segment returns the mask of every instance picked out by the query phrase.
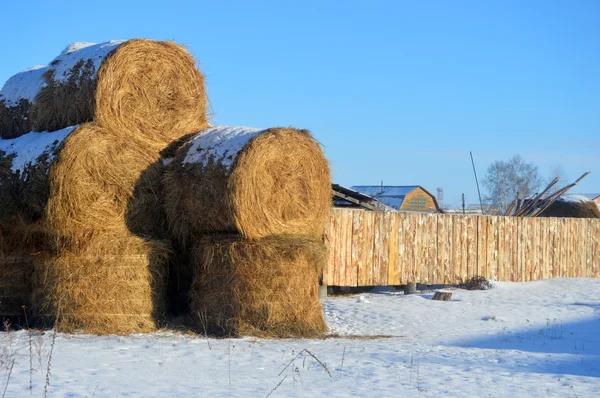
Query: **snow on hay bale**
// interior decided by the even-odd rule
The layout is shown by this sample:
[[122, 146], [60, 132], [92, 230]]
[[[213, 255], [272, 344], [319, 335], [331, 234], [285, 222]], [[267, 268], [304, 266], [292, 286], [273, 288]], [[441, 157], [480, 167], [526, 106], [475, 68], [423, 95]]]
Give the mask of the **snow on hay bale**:
[[76, 43], [69, 46], [47, 66], [33, 68], [18, 74], [9, 79], [0, 92], [0, 138], [13, 138], [32, 131], [52, 131], [94, 120], [96, 124], [136, 139], [153, 140], [157, 138], [177, 139], [172, 134], [182, 130], [193, 131], [206, 122], [206, 100], [203, 77], [194, 66], [195, 62], [189, 53], [175, 43], [136, 39], [128, 41], [111, 41], [99, 44], [87, 43]]
[[[0, 216], [0, 227], [5, 236], [34, 236], [27, 240], [19, 240], [19, 249], [33, 255], [33, 282], [32, 311], [37, 315], [58, 317], [58, 327], [64, 330], [81, 330], [92, 333], [128, 333], [155, 330], [157, 317], [163, 310], [167, 261], [170, 250], [162, 211], [160, 150], [168, 145], [172, 140], [207, 127], [206, 102], [202, 76], [190, 54], [173, 43], [133, 40], [120, 45], [102, 60], [95, 90], [94, 122], [53, 132], [32, 133], [10, 140], [0, 140], [0, 194], [0, 200], [11, 209]], [[5, 238], [0, 246], [13, 244]]]
[[321, 240], [296, 236], [275, 236], [254, 240], [245, 240], [239, 236], [207, 236], [198, 240], [192, 249], [191, 260], [195, 267], [192, 288], [190, 292], [191, 312], [199, 332], [223, 335], [274, 337], [305, 337], [318, 336], [327, 330], [318, 296], [319, 277], [327, 260], [327, 249]]
[[558, 199], [539, 215], [542, 217], [554, 217], [577, 218], [591, 218], [600, 219], [600, 211], [596, 203], [584, 196], [580, 195], [568, 195]]
[[264, 130], [244, 127], [215, 127], [199, 133], [187, 144], [180, 149], [174, 159], [168, 159], [164, 177], [166, 213], [172, 233], [184, 241], [204, 233], [241, 233], [245, 238], [256, 239], [272, 235], [285, 234], [304, 235], [316, 238], [322, 237], [328, 219], [331, 203], [330, 173], [328, 163], [319, 145], [307, 131], [290, 128], [272, 128]]

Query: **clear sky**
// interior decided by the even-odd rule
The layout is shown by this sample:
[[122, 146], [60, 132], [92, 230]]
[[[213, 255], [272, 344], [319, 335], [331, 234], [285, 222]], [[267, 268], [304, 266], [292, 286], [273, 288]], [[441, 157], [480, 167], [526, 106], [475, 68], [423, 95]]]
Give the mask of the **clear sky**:
[[491, 161], [507, 159], [517, 153], [538, 166], [543, 177], [548, 177], [552, 166], [562, 166], [571, 181], [587, 171], [593, 171], [574, 192], [600, 192], [600, 0], [531, 1], [310, 1], [126, 1], [33, 1], [1, 0], [0, 19], [3, 33], [0, 43], [0, 85], [17, 72], [34, 65], [47, 64], [70, 42], [136, 38], [170, 39], [187, 46], [205, 74], [215, 124], [259, 127], [288, 126], [310, 129], [323, 146], [332, 166], [334, 181], [346, 185], [421, 185], [435, 194], [436, 187], [445, 187], [445, 203], [458, 206], [463, 191], [469, 204], [478, 201], [469, 155], [473, 151], [480, 180]]

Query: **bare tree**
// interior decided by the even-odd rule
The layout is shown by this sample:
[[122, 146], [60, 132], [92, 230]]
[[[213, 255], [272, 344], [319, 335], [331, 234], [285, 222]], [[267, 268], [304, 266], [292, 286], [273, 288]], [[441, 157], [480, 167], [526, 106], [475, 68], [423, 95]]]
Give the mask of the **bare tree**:
[[547, 180], [544, 182], [549, 185], [554, 179], [554, 178], [558, 177], [558, 182], [552, 187], [548, 193], [549, 194], [555, 193], [560, 189], [569, 184], [568, 177], [564, 169], [561, 165], [555, 165], [550, 168], [550, 173]]
[[489, 166], [485, 177], [482, 182], [487, 191], [486, 202], [493, 208], [497, 209], [496, 213], [503, 214], [518, 194], [520, 198], [525, 198], [539, 191], [543, 181], [539, 174], [537, 166], [527, 162], [519, 155], [515, 155], [507, 161], [495, 161]]

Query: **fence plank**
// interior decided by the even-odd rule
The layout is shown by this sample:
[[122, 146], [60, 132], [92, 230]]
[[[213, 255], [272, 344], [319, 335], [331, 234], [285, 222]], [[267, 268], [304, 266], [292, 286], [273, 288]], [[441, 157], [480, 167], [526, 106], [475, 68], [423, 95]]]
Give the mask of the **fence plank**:
[[431, 284], [440, 283], [438, 282], [437, 259], [438, 239], [437, 224], [437, 214], [429, 214], [427, 217], [427, 238], [428, 254], [427, 258], [428, 276], [428, 283]]
[[447, 280], [446, 270], [446, 266], [448, 246], [447, 231], [446, 224], [446, 220], [451, 217], [448, 215], [439, 214], [437, 217], [437, 224], [438, 245], [436, 266], [436, 270], [440, 280], [444, 281], [440, 283], [449, 283]]
[[384, 286], [388, 285], [389, 261], [389, 255], [390, 249], [389, 245], [390, 217], [391, 212], [384, 212], [381, 216], [381, 221], [380, 225], [381, 229], [381, 241], [380, 264], [378, 278], [378, 285], [382, 285]]
[[488, 267], [488, 273], [487, 278], [491, 280], [498, 280], [498, 253], [499, 241], [498, 222], [499, 216], [490, 216], [488, 219]]
[[[352, 254], [348, 255], [348, 247], [352, 245], [352, 230], [348, 224], [348, 214], [352, 214], [349, 212], [339, 212], [339, 220], [340, 232], [342, 239], [342, 243], [340, 246], [340, 268], [338, 282], [338, 286], [348, 286], [348, 282], [346, 279], [346, 269], [351, 267], [350, 261], [352, 258]], [[352, 253], [352, 250], [349, 251]], [[350, 230], [350, 234], [348, 233]]]
[[593, 246], [592, 271], [592, 276], [597, 279], [600, 275], [600, 220], [597, 221], [593, 221], [593, 228], [592, 232]]
[[359, 276], [365, 271], [361, 271], [364, 266], [364, 244], [365, 240], [364, 233], [364, 211], [354, 211], [352, 214], [352, 251], [351, 258], [352, 268], [355, 273], [353, 286], [360, 286], [360, 281]]
[[398, 271], [400, 284], [405, 284], [407, 281], [407, 271], [406, 266], [407, 258], [407, 250], [409, 243], [407, 239], [407, 235], [406, 231], [407, 227], [407, 215], [403, 212], [399, 212], [398, 215], [398, 265], [399, 269]]
[[478, 216], [478, 274], [487, 278], [488, 270], [487, 246], [488, 236], [488, 216]]
[[580, 272], [579, 277], [583, 278], [587, 277], [587, 248], [588, 244], [587, 227], [586, 229], [588, 220], [586, 219], [578, 219], [579, 226], [580, 232], [578, 242], [579, 248], [580, 268]]
[[389, 212], [390, 218], [389, 231], [390, 235], [389, 242], [389, 266], [387, 280], [388, 280], [387, 285], [400, 285], [399, 268], [399, 256], [398, 252], [399, 236], [399, 212]]
[[451, 226], [452, 230], [451, 241], [451, 259], [448, 272], [449, 276], [450, 283], [456, 283], [460, 274], [460, 269], [462, 261], [461, 255], [462, 253], [461, 249], [462, 227], [460, 216], [458, 217], [453, 217]]
[[360, 260], [358, 271], [358, 282], [360, 286], [370, 286], [371, 263], [373, 262], [373, 226], [375, 213], [368, 211], [370, 212], [364, 212], [362, 216], [362, 236], [363, 236], [359, 254]]
[[537, 219], [532, 223], [533, 231], [533, 255], [532, 268], [531, 273], [530, 280], [536, 280], [540, 279], [539, 275], [540, 273], [540, 269], [539, 265], [541, 260], [540, 247], [541, 249], [541, 222], [544, 219]]
[[331, 214], [330, 221], [329, 229], [330, 251], [330, 259], [328, 269], [328, 275], [327, 279], [329, 285], [336, 285], [337, 281], [336, 278], [336, 274], [339, 270], [339, 259], [338, 248], [340, 245], [340, 239], [338, 231], [337, 220], [337, 216], [342, 210], [334, 210]]

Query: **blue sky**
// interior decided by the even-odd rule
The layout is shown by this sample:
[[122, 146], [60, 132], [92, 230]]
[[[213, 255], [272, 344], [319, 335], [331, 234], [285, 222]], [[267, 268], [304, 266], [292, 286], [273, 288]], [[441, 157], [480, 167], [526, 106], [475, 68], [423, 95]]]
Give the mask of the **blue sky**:
[[46, 64], [72, 41], [96, 42], [139, 37], [175, 41], [185, 45], [200, 62], [214, 113], [213, 123], [256, 127], [291, 126], [310, 129], [325, 148], [332, 167], [335, 182], [345, 185], [405, 185], [418, 184], [435, 193], [436, 187], [445, 187], [445, 204], [459, 205], [462, 191], [470, 204], [478, 200], [468, 151], [473, 151], [480, 179], [491, 161], [507, 159], [516, 153], [539, 166], [542, 177], [548, 177], [552, 166], [562, 166], [571, 181], [587, 171], [593, 171], [574, 191], [600, 193], [600, 0], [554, 1], [307, 1], [168, 1], [7, 1], [1, 5], [3, 35], [0, 41], [0, 85], [16, 72], [34, 65]]

